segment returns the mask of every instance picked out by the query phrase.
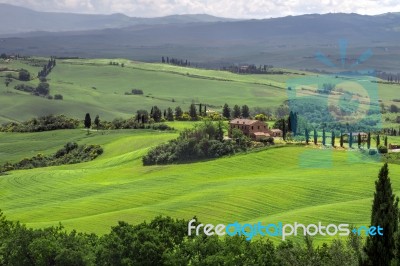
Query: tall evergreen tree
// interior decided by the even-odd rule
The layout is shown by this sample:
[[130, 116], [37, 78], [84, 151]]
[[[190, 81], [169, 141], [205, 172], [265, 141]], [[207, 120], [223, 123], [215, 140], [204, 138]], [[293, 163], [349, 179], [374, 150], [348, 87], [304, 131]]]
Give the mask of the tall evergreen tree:
[[249, 107], [247, 105], [243, 105], [241, 109], [241, 113], [242, 117], [247, 118], [251, 115], [250, 114]]
[[229, 119], [231, 115], [230, 114], [230, 109], [227, 103], [225, 103], [223, 107], [223, 117], [227, 118], [228, 119]]
[[378, 133], [376, 140], [376, 146], [379, 147], [380, 143], [380, 136]]
[[344, 148], [343, 147], [344, 145], [344, 138], [342, 133], [341, 131], [340, 140], [340, 147]]
[[100, 123], [100, 120], [99, 115], [96, 115], [94, 122], [95, 126], [96, 124], [97, 131], [98, 131]]
[[367, 141], [367, 148], [370, 149], [371, 145], [371, 134], [372, 133], [368, 132]]
[[349, 144], [349, 148], [352, 148], [353, 140], [353, 135], [351, 131], [349, 134], [348, 142]]
[[241, 115], [241, 111], [239, 106], [238, 105], [234, 105], [233, 112], [233, 117], [235, 118], [239, 118]]
[[325, 129], [323, 128], [322, 143], [325, 147], [326, 144], [326, 136]]
[[168, 106], [166, 119], [169, 121], [173, 121], [174, 119], [173, 110], [169, 107]]
[[385, 136], [384, 140], [384, 144], [387, 148], [388, 146], [388, 140], [387, 136]]
[[334, 131], [332, 131], [331, 136], [331, 143], [332, 147], [335, 147], [335, 135]]
[[155, 122], [159, 122], [161, 121], [162, 113], [160, 109], [156, 106], [155, 105], [152, 109], [153, 113], [152, 114], [152, 118], [153, 118]]
[[283, 140], [286, 140], [286, 126], [285, 119], [282, 119], [282, 132]]
[[89, 113], [86, 113], [84, 121], [84, 125], [86, 129], [87, 127], [87, 132], [89, 135], [89, 130], [91, 126], [91, 118]]
[[175, 118], [176, 120], [180, 120], [182, 118], [183, 112], [180, 106], [177, 106], [175, 109]]
[[292, 132], [293, 118], [293, 113], [294, 112], [290, 111], [288, 119], [288, 132]]
[[380, 170], [378, 179], [375, 183], [375, 190], [371, 216], [371, 226], [374, 226], [383, 228], [383, 235], [380, 235], [378, 230], [376, 235], [368, 236], [366, 242], [365, 251], [367, 255], [366, 265], [391, 265], [391, 261], [394, 257], [395, 241], [394, 237], [398, 227], [398, 206], [399, 198], [393, 194], [389, 174], [388, 164], [386, 162]]
[[317, 131], [314, 127], [314, 144], [317, 145], [318, 141], [318, 136]]
[[361, 148], [361, 135], [359, 132], [357, 138], [358, 144], [358, 148]]
[[190, 106], [189, 110], [189, 114], [192, 120], [197, 120], [197, 112], [196, 107], [194, 103], [193, 102]]
[[305, 135], [306, 143], [308, 146], [309, 142], [309, 133], [307, 128], [305, 128]]

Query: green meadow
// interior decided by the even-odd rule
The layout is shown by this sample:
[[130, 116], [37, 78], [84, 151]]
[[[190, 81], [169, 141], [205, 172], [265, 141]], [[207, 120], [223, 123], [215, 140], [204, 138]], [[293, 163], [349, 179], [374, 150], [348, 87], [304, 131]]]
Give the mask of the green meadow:
[[[40, 153], [47, 154], [53, 153], [68, 141], [90, 144], [101, 144], [105, 153], [91, 162], [63, 166], [14, 171], [0, 178], [0, 195], [1, 207], [9, 219], [18, 220], [34, 228], [56, 225], [60, 222], [67, 228], [88, 232], [105, 233], [118, 221], [123, 220], [134, 224], [151, 219], [157, 215], [167, 215], [179, 218], [189, 219], [196, 215], [202, 222], [211, 223], [249, 222], [282, 223], [348, 223], [356, 225], [368, 225], [375, 181], [382, 163], [362, 157], [361, 153], [354, 151], [340, 151], [300, 146], [277, 147], [259, 151], [239, 154], [224, 158], [193, 163], [163, 166], [142, 166], [141, 158], [150, 147], [176, 137], [178, 132], [160, 132], [149, 130], [94, 131], [89, 135], [82, 129], [35, 133], [0, 133], [0, 162], [14, 161]], [[390, 174], [395, 193], [400, 194], [400, 165], [390, 165]], [[181, 121], [176, 127], [184, 128]], [[322, 241], [327, 238], [317, 238]]]
[[[0, 164], [17, 161], [41, 153], [47, 155], [54, 153], [70, 140], [82, 144], [100, 144], [104, 149], [104, 153], [94, 161], [71, 165], [14, 171], [0, 177], [0, 207], [10, 220], [18, 220], [34, 228], [56, 225], [60, 222], [68, 229], [103, 234], [120, 220], [135, 224], [151, 219], [158, 215], [189, 219], [196, 215], [204, 223], [258, 222], [271, 223], [348, 223], [356, 225], [369, 225], [375, 179], [383, 162], [364, 157], [360, 152], [291, 145], [238, 154], [220, 159], [165, 166], [142, 166], [142, 157], [151, 147], [177, 137], [180, 130], [193, 126], [192, 122], [170, 122], [177, 131], [161, 132], [150, 130], [131, 130], [93, 131], [87, 136], [85, 129], [61, 130], [37, 133], [0, 133]], [[219, 111], [224, 103], [241, 105], [246, 104], [251, 107], [277, 107], [288, 99], [287, 82], [292, 79], [310, 78], [316, 80], [324, 78], [311, 73], [295, 71], [282, 75], [239, 75], [222, 71], [177, 67], [164, 64], [149, 64], [114, 58], [114, 62], [124, 63], [124, 67], [109, 65], [110, 59], [83, 60], [58, 60], [57, 65], [48, 77], [51, 94], [63, 94], [63, 101], [50, 100], [14, 90], [13, 87], [21, 82], [14, 79], [7, 88], [4, 83], [5, 75], [21, 68], [28, 69], [34, 77], [40, 67], [32, 66], [23, 61], [14, 61], [8, 64], [0, 63], [0, 67], [8, 67], [9, 71], [0, 72], [0, 123], [11, 121], [22, 121], [39, 115], [60, 114], [82, 119], [86, 113], [99, 114], [102, 120], [132, 117], [138, 109], [150, 110], [155, 104], [162, 109], [179, 106], [186, 110], [192, 102], [209, 104], [210, 108]], [[394, 103], [396, 85], [378, 84], [379, 97], [386, 104]], [[394, 164], [389, 167], [394, 191], [400, 196], [400, 165]], [[299, 90], [299, 96], [315, 95], [313, 89]], [[135, 88], [143, 90], [144, 95], [124, 95]], [[39, 80], [34, 79], [26, 83], [36, 86]], [[390, 137], [389, 142], [400, 142], [398, 138]], [[391, 126], [399, 126], [391, 121], [386, 122]], [[337, 78], [344, 83], [351, 81]]]

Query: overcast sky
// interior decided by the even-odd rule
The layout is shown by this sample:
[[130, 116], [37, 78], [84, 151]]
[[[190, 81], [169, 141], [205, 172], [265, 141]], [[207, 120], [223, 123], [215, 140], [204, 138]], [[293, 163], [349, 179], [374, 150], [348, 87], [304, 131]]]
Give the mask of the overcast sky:
[[197, 14], [204, 13], [217, 16], [236, 18], [265, 18], [314, 13], [322, 13], [337, 12], [367, 14], [379, 14], [389, 12], [400, 12], [400, 1], [396, 0], [345, 0], [276, 0], [223, 0], [219, 1], [209, 0], [0, 0], [0, 3], [9, 3], [43, 11], [55, 11], [81, 13], [99, 13], [103, 14], [118, 13], [123, 13], [130, 16], [147, 17], [161, 16], [175, 14]]

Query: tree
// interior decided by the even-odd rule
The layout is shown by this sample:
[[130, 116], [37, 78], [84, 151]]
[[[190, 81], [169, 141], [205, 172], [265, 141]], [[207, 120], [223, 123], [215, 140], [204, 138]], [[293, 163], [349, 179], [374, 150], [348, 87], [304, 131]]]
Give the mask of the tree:
[[309, 133], [307, 127], [305, 130], [305, 137], [306, 143], [308, 146], [309, 142]]
[[335, 135], [334, 131], [332, 131], [331, 136], [331, 143], [332, 147], [335, 147]]
[[247, 105], [243, 105], [241, 109], [241, 113], [242, 117], [246, 118], [250, 117], [250, 113], [249, 108]]
[[241, 115], [241, 111], [239, 106], [238, 105], [234, 105], [233, 112], [233, 117], [235, 118], [239, 118]]
[[175, 118], [176, 120], [180, 120], [182, 118], [183, 112], [180, 106], [177, 106], [175, 109]]
[[36, 92], [40, 95], [48, 95], [50, 91], [49, 86], [50, 88], [49, 83], [45, 82], [40, 82], [36, 89]]
[[91, 126], [91, 118], [89, 113], [86, 113], [84, 121], [84, 125], [86, 129], [87, 127], [87, 132], [89, 135], [89, 130]]
[[344, 144], [344, 140], [342, 132], [340, 135], [340, 147], [342, 147], [343, 149]]
[[376, 143], [377, 149], [380, 145], [380, 135], [378, 134], [376, 138]]
[[349, 148], [352, 148], [353, 140], [353, 136], [351, 131], [349, 134], [349, 139], [348, 140], [349, 144]]
[[367, 141], [367, 148], [370, 149], [371, 145], [371, 134], [372, 133], [368, 132]]
[[230, 113], [231, 111], [227, 103], [225, 103], [223, 107], [223, 117], [228, 118], [226, 119], [230, 119], [231, 114]]
[[190, 106], [189, 110], [189, 114], [192, 120], [197, 120], [197, 113], [196, 106], [193, 102]]
[[366, 264], [371, 265], [390, 265], [391, 261], [394, 257], [395, 241], [395, 234], [398, 228], [398, 206], [399, 198], [393, 194], [389, 174], [388, 164], [386, 162], [380, 170], [377, 181], [375, 181], [375, 190], [371, 214], [371, 226], [374, 226], [383, 228], [383, 235], [380, 235], [379, 232], [375, 235], [367, 237], [366, 245], [364, 249], [367, 255], [367, 259]]
[[96, 115], [94, 122], [95, 126], [96, 124], [97, 131], [98, 131], [100, 123], [99, 115]]
[[282, 119], [282, 132], [283, 140], [286, 140], [286, 132], [287, 134], [286, 130], [286, 126], [285, 119]]
[[359, 132], [357, 138], [358, 144], [358, 148], [361, 148], [361, 135]]
[[384, 146], [388, 147], [388, 140], [387, 136], [385, 136], [384, 141]]
[[314, 144], [317, 145], [318, 135], [316, 129], [314, 129]]
[[162, 113], [160, 109], [156, 106], [155, 105], [152, 109], [153, 113], [152, 111], [152, 118], [153, 118], [155, 122], [159, 122], [161, 121]]
[[322, 143], [325, 147], [326, 143], [326, 136], [325, 129], [323, 129], [322, 142]]
[[18, 79], [22, 81], [29, 81], [30, 79], [30, 74], [27, 70], [23, 69], [22, 68], [19, 72], [19, 77]]
[[169, 121], [174, 121], [173, 110], [169, 107], [168, 106], [166, 119]]

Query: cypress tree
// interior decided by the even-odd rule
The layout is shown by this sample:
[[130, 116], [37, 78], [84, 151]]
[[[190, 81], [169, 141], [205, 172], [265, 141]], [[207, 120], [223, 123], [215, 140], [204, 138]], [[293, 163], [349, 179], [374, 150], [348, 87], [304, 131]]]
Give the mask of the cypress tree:
[[309, 142], [309, 133], [307, 127], [305, 130], [305, 135], [306, 143], [308, 146]]
[[390, 265], [391, 261], [394, 257], [395, 241], [395, 234], [398, 228], [398, 206], [399, 198], [393, 195], [390, 178], [388, 177], [389, 172], [388, 165], [386, 162], [380, 170], [378, 180], [374, 182], [376, 190], [374, 194], [371, 216], [371, 226], [374, 226], [383, 228], [383, 235], [378, 234], [367, 237], [366, 245], [364, 249], [367, 255], [366, 265]]
[[343, 135], [341, 132], [340, 139], [340, 147], [342, 147], [343, 149], [344, 144], [344, 140]]
[[288, 118], [288, 132], [292, 132], [293, 115], [293, 113], [291, 110]]
[[384, 143], [385, 146], [388, 147], [388, 141], [387, 136], [385, 136]]
[[353, 136], [351, 131], [349, 134], [349, 148], [352, 148], [353, 140]]
[[223, 117], [227, 118], [228, 120], [230, 117], [230, 109], [228, 105], [228, 104], [225, 103], [223, 109]]
[[367, 148], [370, 149], [371, 143], [371, 134], [369, 131], [367, 139]]
[[326, 142], [326, 138], [325, 129], [323, 129], [322, 142], [322, 143], [325, 147]]
[[89, 113], [86, 113], [84, 121], [84, 125], [86, 129], [87, 127], [87, 134], [89, 134], [89, 130], [91, 126], [91, 118]]
[[332, 147], [335, 147], [335, 134], [333, 130], [331, 136], [331, 141]]
[[358, 143], [358, 148], [361, 148], [361, 135], [359, 132], [357, 137]]
[[317, 145], [318, 135], [316, 129], [314, 129], [314, 144]]
[[282, 119], [282, 126], [283, 140], [286, 140], [286, 126], [285, 119]]
[[376, 142], [377, 149], [379, 147], [380, 143], [380, 137], [378, 133], [377, 137]]

